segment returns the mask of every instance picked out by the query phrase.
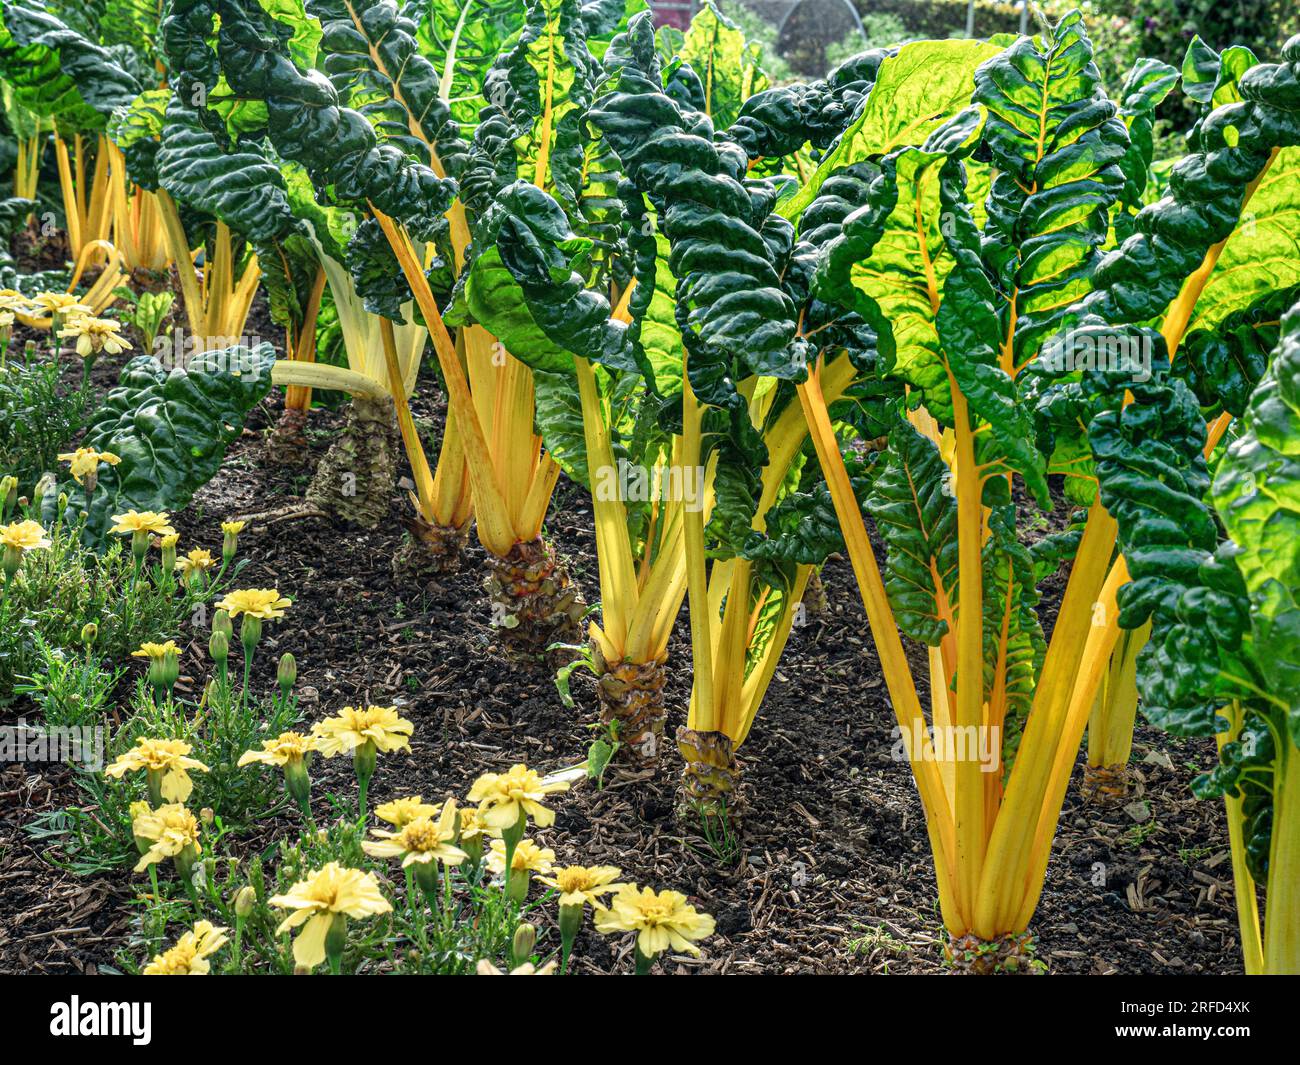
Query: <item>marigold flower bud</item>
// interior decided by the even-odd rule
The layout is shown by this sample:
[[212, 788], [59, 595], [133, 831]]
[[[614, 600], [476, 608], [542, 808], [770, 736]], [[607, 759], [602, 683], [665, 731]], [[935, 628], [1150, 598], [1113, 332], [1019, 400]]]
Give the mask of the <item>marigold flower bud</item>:
[[296, 660], [292, 653], [286, 652], [280, 657], [277, 673], [277, 679], [283, 695], [287, 697], [297, 678], [297, 669]]
[[537, 933], [536, 927], [530, 923], [525, 922], [518, 925], [515, 931], [511, 946], [512, 966], [516, 966], [524, 963], [531, 957], [536, 943]]
[[214, 662], [220, 664], [225, 662], [229, 655], [229, 636], [224, 631], [216, 630], [211, 635], [209, 641], [209, 652]]

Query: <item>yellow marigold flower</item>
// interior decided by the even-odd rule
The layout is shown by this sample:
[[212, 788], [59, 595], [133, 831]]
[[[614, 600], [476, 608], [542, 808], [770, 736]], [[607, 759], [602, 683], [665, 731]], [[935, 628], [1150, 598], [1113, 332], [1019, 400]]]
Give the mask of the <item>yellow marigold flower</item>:
[[145, 814], [152, 812], [152, 808], [148, 802], [144, 800], [137, 800], [130, 803], [128, 809], [129, 815], [133, 823]]
[[[403, 797], [380, 805], [375, 808], [376, 816], [392, 825], [397, 829], [401, 829], [418, 818], [437, 818], [442, 810], [442, 804], [428, 804], [423, 802], [420, 795], [409, 797]], [[460, 811], [463, 817], [466, 811]]]
[[283, 618], [285, 609], [292, 605], [291, 600], [280, 596], [276, 589], [248, 589], [229, 592], [218, 604], [216, 608], [225, 610], [231, 619], [241, 614], [247, 614], [262, 620]]
[[209, 550], [196, 548], [190, 550], [185, 557], [177, 560], [175, 568], [188, 578], [192, 573], [207, 571], [215, 566], [215, 562]]
[[285, 731], [275, 738], [262, 741], [263, 751], [250, 750], [243, 753], [236, 764], [241, 767], [254, 763], [260, 763], [270, 766], [282, 767], [290, 763], [300, 762], [309, 754], [319, 749], [316, 737], [299, 733], [295, 731]]
[[171, 533], [160, 538], [160, 547], [164, 549], [177, 547], [179, 539], [179, 533]]
[[145, 642], [137, 650], [132, 652], [132, 657], [146, 657], [155, 661], [163, 659], [168, 654], [180, 655], [179, 649], [174, 640], [169, 640], [164, 643]]
[[70, 463], [70, 473], [78, 484], [84, 484], [88, 476], [97, 474], [99, 463], [103, 462], [112, 465], [117, 465], [122, 460], [115, 454], [107, 451], [101, 452], [89, 447], [79, 447], [75, 452], [59, 454], [58, 460]]
[[132, 833], [138, 839], [152, 841], [152, 846], [143, 854], [134, 871], [141, 872], [149, 866], [166, 858], [175, 857], [188, 847], [194, 847], [194, 855], [201, 852], [199, 822], [189, 810], [179, 803], [171, 803], [141, 814], [132, 823]]
[[[517, 845], [512, 858], [511, 867], [512, 873], [531, 872], [543, 874], [552, 872], [555, 856], [554, 850], [548, 848], [542, 848], [529, 839], [521, 839]], [[495, 873], [500, 874], [505, 873], [505, 845], [503, 840], [493, 840], [488, 858], [488, 868]]]
[[464, 841], [476, 839], [483, 835], [488, 831], [479, 818], [478, 810], [474, 807], [461, 807], [459, 811], [460, 817], [460, 831], [458, 841]]
[[15, 313], [10, 310], [0, 310], [0, 331], [11, 329], [15, 321]]
[[120, 335], [121, 323], [115, 320], [98, 318], [83, 313], [68, 317], [64, 327], [59, 332], [59, 336], [66, 339], [76, 339], [76, 353], [84, 359], [106, 352], [112, 356], [131, 349], [132, 345], [126, 338]]
[[26, 313], [32, 309], [31, 300], [22, 293], [14, 289], [2, 289], [0, 293], [0, 308], [6, 312], [12, 314], [17, 312]]
[[561, 907], [582, 905], [589, 901], [596, 910], [603, 909], [605, 904], [598, 896], [620, 889], [626, 885], [613, 883], [621, 872], [620, 868], [609, 866], [587, 867], [574, 865], [555, 869], [552, 876], [538, 876], [540, 882], [558, 890], [560, 894], [559, 903]]
[[696, 911], [679, 892], [668, 890], [657, 893], [651, 888], [638, 889], [635, 885], [625, 884], [610, 898], [608, 908], [597, 911], [595, 917], [597, 930], [606, 934], [630, 931], [637, 931], [637, 949], [644, 958], [652, 958], [669, 948], [695, 955], [701, 953], [694, 943], [712, 934], [715, 928], [714, 917]]
[[522, 764], [516, 764], [505, 774], [488, 773], [481, 775], [474, 783], [468, 795], [468, 801], [478, 803], [479, 820], [489, 831], [500, 832], [516, 824], [522, 815], [531, 816], [538, 827], [546, 827], [554, 823], [554, 812], [540, 803], [547, 794], [568, 790], [569, 784], [563, 781], [547, 783], [533, 770]]
[[303, 926], [293, 945], [294, 958], [299, 965], [311, 968], [324, 961], [326, 936], [337, 915], [359, 918], [391, 912], [392, 906], [382, 894], [375, 876], [331, 862], [319, 870], [312, 872], [307, 879], [294, 884], [286, 894], [274, 896], [268, 900], [271, 905], [294, 910], [278, 927], [277, 934]]
[[553, 959], [539, 968], [534, 966], [532, 962], [526, 962], [506, 973], [494, 965], [487, 959], [480, 959], [476, 966], [477, 975], [553, 975], [557, 967], [557, 962]]
[[336, 715], [313, 725], [313, 734], [319, 739], [321, 752], [327, 757], [353, 751], [368, 741], [373, 742], [376, 750], [386, 753], [409, 748], [409, 738], [413, 731], [413, 723], [399, 716], [394, 706], [385, 707], [370, 705], [363, 708], [346, 706]]
[[114, 524], [109, 532], [122, 534], [151, 533], [161, 536], [173, 535], [176, 531], [170, 524], [168, 512], [138, 511], [130, 510], [122, 514], [112, 515]]
[[191, 931], [185, 932], [173, 947], [157, 955], [143, 970], [143, 975], [207, 975], [210, 971], [210, 963], [206, 960], [228, 942], [227, 927], [217, 926], [206, 920], [199, 920]]
[[21, 553], [50, 546], [51, 542], [45, 534], [44, 528], [35, 520], [24, 520], [10, 523], [0, 527], [0, 547], [11, 549]]
[[200, 761], [188, 757], [192, 747], [184, 741], [172, 739], [155, 739], [140, 737], [135, 747], [125, 752], [106, 768], [105, 772], [112, 777], [119, 778], [129, 771], [142, 770], [164, 773], [161, 783], [161, 797], [172, 802], [184, 803], [192, 792], [193, 783], [188, 774], [188, 770], [208, 771], [208, 767]]
[[458, 865], [468, 857], [464, 851], [454, 845], [456, 810], [455, 801], [448, 801], [436, 821], [428, 816], [419, 816], [394, 832], [382, 829], [372, 829], [372, 834], [377, 837], [377, 841], [363, 841], [362, 846], [365, 853], [373, 857], [402, 857], [402, 867], [439, 861], [449, 865]]
[[76, 314], [87, 314], [91, 311], [90, 307], [79, 302], [78, 298], [70, 293], [62, 292], [43, 292], [38, 294], [30, 301], [32, 305], [51, 314], [69, 315]]
[[231, 521], [223, 521], [220, 526], [224, 535], [238, 535], [246, 526], [247, 522], [242, 520], [233, 520]]

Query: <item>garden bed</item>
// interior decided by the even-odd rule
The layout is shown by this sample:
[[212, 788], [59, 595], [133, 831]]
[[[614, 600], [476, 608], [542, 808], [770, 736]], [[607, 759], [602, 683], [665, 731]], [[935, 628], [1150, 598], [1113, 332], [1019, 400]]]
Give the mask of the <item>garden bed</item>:
[[[670, 743], [654, 779], [608, 780], [603, 790], [587, 782], [555, 800], [556, 825], [536, 833], [564, 861], [619, 865], [629, 879], [682, 890], [718, 923], [701, 959], [677, 957], [662, 964], [667, 971], [757, 973], [931, 973], [944, 971], [942, 932], [923, 817], [907, 761], [897, 756], [893, 720], [851, 572], [837, 556], [823, 571], [829, 609], [796, 628], [743, 755], [747, 815], [734, 846], [700, 837], [675, 816], [682, 760]], [[376, 803], [410, 792], [431, 800], [464, 793], [477, 775], [521, 761], [548, 772], [582, 761], [596, 715], [594, 685], [580, 673], [574, 674], [575, 711], [562, 705], [549, 666], [508, 659], [488, 622], [484, 556], [472, 538], [461, 573], [422, 588], [393, 578], [389, 559], [400, 546], [404, 498], [395, 493], [387, 524], [376, 532], [342, 528], [315, 516], [253, 524], [240, 538], [245, 585], [276, 587], [295, 601], [284, 621], [268, 626], [259, 665], [263, 685], [273, 684], [275, 656], [290, 650], [299, 662], [299, 699], [308, 722], [359, 701], [396, 704], [415, 725], [411, 753], [382, 760], [371, 789]], [[1102, 811], [1079, 799], [1082, 752], [1070, 787], [1034, 928], [1038, 955], [1052, 973], [1234, 973], [1241, 969], [1222, 805], [1193, 800], [1186, 782], [1215, 761], [1212, 740], [1181, 741], [1139, 725], [1134, 748], [1137, 787], [1129, 808]], [[18, 764], [0, 770], [0, 887], [7, 901], [0, 919], [0, 971], [63, 973], [113, 969], [118, 951], [131, 952], [143, 879], [127, 871], [80, 878], [60, 869], [58, 844], [28, 834], [40, 815], [80, 801], [72, 771], [62, 766]], [[184, 545], [219, 545], [224, 518], [291, 507], [340, 422], [329, 410], [312, 413], [310, 463], [299, 470], [265, 465], [263, 435], [278, 415], [281, 401], [273, 395], [256, 414], [219, 473], [175, 519]], [[561, 481], [546, 529], [590, 603], [598, 598], [589, 499]], [[689, 646], [684, 618], [672, 644], [668, 733], [684, 722], [690, 687]], [[588, 926], [574, 951], [577, 970], [608, 971], [630, 965]], [[295, 813], [282, 812], [230, 844], [234, 854], [256, 854], [298, 827]], [[344, 759], [315, 763], [316, 793], [351, 794], [351, 766]], [[207, 671], [206, 633], [194, 633], [182, 658], [182, 683], [193, 693]], [[22, 701], [3, 712], [4, 725], [33, 712]], [[438, 396], [431, 381], [418, 394]]]

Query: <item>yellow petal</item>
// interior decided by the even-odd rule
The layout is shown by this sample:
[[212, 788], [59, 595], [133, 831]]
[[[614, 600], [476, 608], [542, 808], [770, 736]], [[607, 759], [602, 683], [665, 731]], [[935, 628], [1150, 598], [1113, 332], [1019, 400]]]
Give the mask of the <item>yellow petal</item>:
[[162, 782], [162, 797], [170, 802], [183, 803], [188, 799], [193, 789], [193, 782], [183, 769], [174, 769], [165, 775]]
[[302, 929], [294, 941], [293, 950], [295, 961], [300, 965], [312, 968], [326, 960], [325, 940], [334, 918], [332, 914], [320, 913], [312, 917]]

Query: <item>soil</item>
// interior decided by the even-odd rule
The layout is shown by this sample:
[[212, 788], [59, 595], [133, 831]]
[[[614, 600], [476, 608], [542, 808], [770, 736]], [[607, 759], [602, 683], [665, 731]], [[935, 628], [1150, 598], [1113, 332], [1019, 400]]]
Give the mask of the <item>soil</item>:
[[[670, 744], [653, 779], [584, 783], [555, 801], [557, 824], [534, 835], [563, 861], [620, 866], [626, 880], [681, 890], [718, 921], [702, 958], [663, 960], [663, 971], [725, 973], [945, 973], [935, 885], [922, 811], [907, 762], [895, 755], [894, 721], [851, 571], [844, 560], [833, 558], [823, 573], [829, 608], [795, 629], [752, 733], [743, 748], [745, 818], [731, 861], [674, 817], [682, 760]], [[411, 754], [382, 758], [370, 791], [375, 802], [415, 792], [430, 800], [464, 793], [476, 775], [521, 761], [547, 772], [580, 762], [598, 716], [594, 683], [574, 673], [575, 711], [562, 705], [549, 668], [506, 658], [488, 621], [484, 554], [472, 539], [462, 571], [423, 588], [393, 577], [389, 561], [402, 544], [405, 489], [394, 492], [388, 522], [375, 532], [341, 527], [317, 517], [256, 522], [240, 536], [240, 555], [250, 560], [240, 585], [276, 587], [294, 601], [285, 620], [266, 625], [258, 682], [271, 686], [276, 656], [287, 649], [298, 658], [298, 693], [308, 721], [359, 701], [394, 703], [416, 724]], [[1194, 800], [1187, 781], [1214, 762], [1213, 741], [1179, 741], [1141, 725], [1134, 742], [1135, 797], [1126, 808], [1106, 812], [1080, 803], [1081, 755], [1069, 790], [1036, 918], [1037, 956], [1052, 973], [1233, 973], [1242, 971], [1222, 804]], [[0, 972], [93, 973], [112, 965], [137, 919], [130, 872], [78, 878], [48, 862], [48, 844], [25, 831], [35, 817], [81, 800], [69, 770], [62, 766], [17, 763], [0, 767]], [[183, 546], [220, 547], [222, 519], [293, 505], [342, 418], [326, 409], [311, 412], [309, 465], [294, 470], [263, 462], [264, 439], [281, 411], [281, 397], [273, 394], [255, 412], [217, 475], [176, 518]], [[599, 600], [590, 502], [563, 479], [556, 490], [546, 530], [590, 603]], [[691, 685], [688, 629], [681, 618], [670, 651], [667, 736], [683, 723]], [[574, 951], [577, 971], [630, 971], [629, 944], [587, 931]], [[315, 794], [352, 792], [350, 763], [339, 759], [314, 764]], [[415, 414], [436, 428], [442, 416], [432, 378], [419, 388]], [[182, 659], [182, 674], [202, 681], [205, 635], [194, 634]], [[297, 826], [286, 813], [243, 842], [249, 852]], [[260, 302], [246, 332], [279, 339]], [[102, 359], [94, 378], [100, 388], [114, 383], [119, 362]], [[1045, 589], [1044, 616], [1055, 615], [1060, 579]], [[0, 725], [35, 711], [19, 703], [0, 714]]]

